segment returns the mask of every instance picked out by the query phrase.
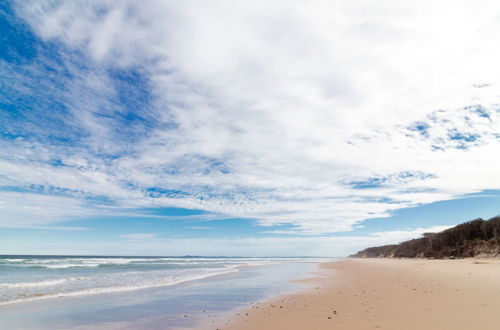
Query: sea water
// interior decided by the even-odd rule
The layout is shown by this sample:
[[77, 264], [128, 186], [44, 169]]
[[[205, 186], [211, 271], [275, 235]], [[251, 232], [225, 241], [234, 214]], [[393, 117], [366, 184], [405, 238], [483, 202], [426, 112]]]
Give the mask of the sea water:
[[234, 315], [237, 309], [248, 307], [253, 302], [277, 295], [294, 292], [304, 285], [290, 280], [308, 277], [310, 273], [318, 270], [317, 263], [336, 259], [302, 258], [238, 258], [216, 257], [118, 257], [46, 256], [0, 256], [0, 329], [32, 330], [49, 329], [163, 329], [215, 329], [220, 322], [224, 323]]
[[29, 301], [60, 297], [66, 297], [128, 291], [156, 287], [170, 286], [211, 276], [237, 272], [241, 267], [291, 262], [291, 258], [238, 258], [216, 257], [113, 257], [71, 256], [14, 256], [0, 256], [0, 305], [4, 305]]

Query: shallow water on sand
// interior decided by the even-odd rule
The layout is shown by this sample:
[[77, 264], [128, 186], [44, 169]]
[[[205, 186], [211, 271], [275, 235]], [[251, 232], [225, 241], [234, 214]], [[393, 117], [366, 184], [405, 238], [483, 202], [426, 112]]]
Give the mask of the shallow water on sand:
[[105, 293], [39, 300], [0, 306], [0, 321], [3, 329], [82, 329], [86, 328], [99, 329], [182, 329], [207, 328], [224, 320], [236, 309], [247, 306], [250, 302], [260, 300], [273, 295], [289, 293], [300, 288], [299, 284], [290, 282], [290, 280], [306, 277], [308, 272], [315, 270], [317, 262], [327, 260], [309, 259], [299, 259], [265, 265], [237, 268], [233, 272], [168, 286], [162, 286], [132, 291]]

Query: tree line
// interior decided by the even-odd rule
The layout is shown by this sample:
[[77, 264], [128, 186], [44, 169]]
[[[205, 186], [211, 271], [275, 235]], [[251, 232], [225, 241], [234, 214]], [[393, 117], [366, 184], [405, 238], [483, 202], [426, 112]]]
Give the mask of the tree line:
[[367, 248], [351, 256], [352, 257], [379, 257], [412, 258], [418, 257], [427, 258], [456, 258], [473, 257], [478, 255], [491, 256], [496, 256], [500, 255], [500, 216], [496, 216], [488, 220], [484, 220], [480, 218], [466, 222], [438, 233], [424, 233], [423, 237], [403, 242], [399, 244]]

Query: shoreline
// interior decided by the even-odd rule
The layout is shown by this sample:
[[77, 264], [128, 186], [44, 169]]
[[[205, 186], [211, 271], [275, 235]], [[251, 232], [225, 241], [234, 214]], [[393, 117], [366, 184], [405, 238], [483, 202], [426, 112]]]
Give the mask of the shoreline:
[[[218, 317], [218, 321], [214, 324], [204, 325], [194, 328], [197, 330], [215, 330], [232, 329], [233, 324], [237, 324], [235, 321], [239, 322], [239, 319], [252, 312], [267, 304], [279, 307], [279, 301], [285, 297], [293, 296], [302, 294], [303, 292], [307, 292], [316, 284], [318, 277], [324, 274], [328, 276], [331, 275], [330, 269], [325, 269], [323, 265], [328, 265], [339, 262], [340, 260], [331, 261], [315, 262], [315, 268], [308, 271], [298, 278], [286, 280], [290, 285], [296, 286], [288, 293], [284, 293], [266, 294], [265, 298], [250, 301], [243, 305], [231, 309]], [[339, 259], [343, 260], [344, 258], [336, 257], [333, 259]]]
[[115, 292], [38, 300], [0, 306], [0, 318], [3, 329], [86, 329], [90, 328], [107, 330], [114, 329], [198, 329], [203, 327], [214, 328], [213, 325], [226, 321], [232, 312], [255, 301], [274, 295], [295, 292], [299, 285], [293, 283], [293, 279], [302, 278], [310, 271], [314, 269], [317, 261], [307, 262], [294, 262], [244, 266], [238, 265], [238, 271], [212, 276], [175, 285], [148, 288], [122, 292]]
[[295, 294], [277, 296], [257, 302], [233, 315], [228, 322], [219, 324], [215, 329], [223, 330], [270, 329], [384, 329], [434, 329], [439, 330], [498, 329], [500, 322], [500, 259], [472, 259], [440, 260], [414, 259], [347, 259], [330, 263], [318, 263], [320, 271], [315, 276], [299, 281], [311, 285]]

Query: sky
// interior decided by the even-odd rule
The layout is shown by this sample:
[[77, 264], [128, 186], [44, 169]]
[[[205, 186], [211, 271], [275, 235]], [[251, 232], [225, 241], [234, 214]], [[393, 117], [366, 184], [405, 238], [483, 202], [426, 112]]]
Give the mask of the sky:
[[490, 218], [500, 213], [500, 67], [500, 15], [497, 1], [401, 1], [397, 0], [311, 1], [96, 1], [1, 1], [0, 9], [0, 254], [211, 255], [284, 256], [343, 256], [369, 246], [396, 243], [477, 218]]

